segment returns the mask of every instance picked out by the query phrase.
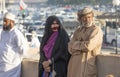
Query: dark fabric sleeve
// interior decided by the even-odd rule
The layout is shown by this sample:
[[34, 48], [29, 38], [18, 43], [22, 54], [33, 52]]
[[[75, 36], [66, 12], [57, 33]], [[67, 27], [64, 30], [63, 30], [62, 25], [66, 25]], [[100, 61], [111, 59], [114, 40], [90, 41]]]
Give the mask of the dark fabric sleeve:
[[68, 62], [70, 55], [68, 51], [68, 47], [69, 37], [67, 33], [63, 31], [64, 33], [63, 32], [61, 36], [60, 34], [60, 38], [59, 41], [60, 41], [58, 46], [60, 47], [56, 50], [56, 51], [55, 55], [53, 56], [54, 60], [54, 61], [58, 61], [63, 60], [66, 62]]
[[43, 67], [42, 62], [46, 60], [44, 54], [43, 50], [42, 50], [44, 42], [43, 40], [42, 40], [40, 48], [40, 56], [38, 68], [38, 77], [42, 77], [43, 71], [44, 71]]
[[38, 77], [42, 77], [43, 72], [44, 70], [42, 64], [42, 63], [45, 59], [42, 51], [40, 51], [40, 57], [38, 69]]

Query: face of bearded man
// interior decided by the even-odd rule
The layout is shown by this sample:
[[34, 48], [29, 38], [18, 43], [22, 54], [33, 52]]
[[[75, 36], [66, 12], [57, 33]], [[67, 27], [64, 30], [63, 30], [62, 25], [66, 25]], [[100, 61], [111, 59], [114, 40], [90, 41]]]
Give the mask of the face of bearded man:
[[90, 13], [82, 17], [81, 18], [81, 25], [85, 27], [89, 27], [92, 26], [93, 22], [93, 15], [94, 14]]
[[85, 27], [89, 27], [92, 26], [92, 22], [81, 22], [81, 25]]
[[3, 30], [8, 31], [10, 31], [11, 27], [10, 23], [9, 25], [5, 26], [3, 26]]
[[4, 19], [3, 28], [4, 31], [10, 31], [11, 27], [11, 23], [10, 20], [6, 19]]

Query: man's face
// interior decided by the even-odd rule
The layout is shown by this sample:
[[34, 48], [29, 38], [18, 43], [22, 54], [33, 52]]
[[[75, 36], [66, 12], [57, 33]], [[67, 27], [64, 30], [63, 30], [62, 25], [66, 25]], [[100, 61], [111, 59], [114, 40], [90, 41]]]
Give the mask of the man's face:
[[3, 22], [3, 30], [8, 31], [11, 29], [11, 20], [5, 18]]
[[82, 17], [81, 18], [81, 24], [84, 26], [88, 27], [92, 25], [93, 21], [93, 15], [94, 14], [90, 13]]

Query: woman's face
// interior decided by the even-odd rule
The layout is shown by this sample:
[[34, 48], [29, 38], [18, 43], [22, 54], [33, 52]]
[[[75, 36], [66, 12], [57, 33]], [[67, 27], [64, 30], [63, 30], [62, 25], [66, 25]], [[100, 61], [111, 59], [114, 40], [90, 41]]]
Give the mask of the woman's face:
[[53, 21], [52, 26], [51, 24], [51, 28], [53, 32], [58, 31], [59, 27], [59, 25], [57, 21]]

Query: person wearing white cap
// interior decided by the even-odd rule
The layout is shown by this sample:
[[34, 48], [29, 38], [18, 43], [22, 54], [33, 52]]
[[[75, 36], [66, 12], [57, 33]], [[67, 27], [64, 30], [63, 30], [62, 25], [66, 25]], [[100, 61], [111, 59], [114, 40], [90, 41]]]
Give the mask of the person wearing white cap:
[[3, 30], [8, 31], [14, 27], [15, 19], [15, 15], [12, 14], [7, 12], [6, 14], [5, 12], [4, 19], [3, 17], [4, 21]]
[[96, 63], [95, 65], [96, 60], [96, 56], [100, 53], [101, 48], [103, 39], [103, 35], [102, 31], [100, 27], [95, 25], [94, 22], [94, 13], [92, 8], [90, 7], [84, 7], [82, 10], [78, 11], [78, 20], [80, 23], [80, 25], [74, 33], [72, 38], [68, 44], [68, 48], [71, 55], [72, 55], [69, 62], [68, 66], [68, 70], [67, 77], [95, 77], [97, 76]]
[[3, 28], [0, 32], [0, 77], [20, 77], [21, 68], [21, 64], [22, 58], [26, 51], [27, 51], [27, 47], [28, 45], [26, 43], [25, 39], [23, 35], [19, 30], [14, 27], [15, 20], [15, 16], [13, 14], [9, 13], [5, 13], [3, 20]]

